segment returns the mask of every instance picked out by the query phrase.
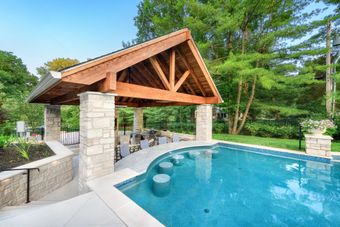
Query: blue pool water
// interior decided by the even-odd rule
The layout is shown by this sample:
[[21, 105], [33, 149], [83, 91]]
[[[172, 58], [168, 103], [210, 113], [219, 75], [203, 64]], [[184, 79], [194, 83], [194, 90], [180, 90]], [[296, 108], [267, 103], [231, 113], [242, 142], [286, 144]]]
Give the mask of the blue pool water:
[[[248, 148], [235, 148], [221, 145], [210, 148], [219, 151], [218, 158], [213, 158], [205, 153], [208, 147], [185, 149], [176, 151], [176, 153], [182, 153], [185, 157], [183, 166], [174, 166], [174, 172], [171, 178], [170, 193], [163, 197], [156, 197], [152, 191], [152, 177], [158, 173], [158, 163], [162, 161], [169, 161], [173, 153], [167, 154], [154, 161], [145, 175], [140, 176], [126, 184], [117, 186], [120, 190], [161, 222], [167, 226], [281, 226], [340, 226], [340, 164], [289, 158], [272, 155], [250, 152]], [[191, 150], [196, 150], [201, 152], [200, 156], [194, 160], [189, 158], [186, 153]]]

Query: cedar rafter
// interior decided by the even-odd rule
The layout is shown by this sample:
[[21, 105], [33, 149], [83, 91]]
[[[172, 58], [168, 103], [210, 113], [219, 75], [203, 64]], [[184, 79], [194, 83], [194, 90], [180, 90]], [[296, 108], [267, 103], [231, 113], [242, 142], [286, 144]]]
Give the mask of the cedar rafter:
[[183, 61], [184, 65], [185, 63], [186, 68], [188, 68], [190, 72], [190, 73], [192, 76], [199, 89], [203, 95], [204, 96], [206, 96], [206, 93], [198, 80], [197, 76], [187, 60], [183, 53], [177, 48], [177, 52]]
[[174, 91], [175, 85], [175, 70], [176, 64], [175, 66], [175, 61], [176, 55], [175, 57], [175, 52], [172, 48], [170, 55], [169, 64], [169, 74], [170, 90], [173, 91]]
[[190, 71], [188, 70], [184, 72], [184, 73], [176, 84], [173, 91], [175, 91], [175, 92], [179, 89], [190, 74]]
[[219, 97], [219, 101], [222, 101], [222, 99], [220, 99], [220, 96], [216, 87], [213, 81], [205, 64], [199, 52], [197, 47], [193, 41], [194, 40], [188, 40], [187, 43], [195, 59], [199, 65], [214, 95], [214, 96]]
[[155, 70], [160, 79], [167, 90], [171, 90], [170, 84], [169, 83], [156, 57], [152, 57], [148, 60], [150, 60], [150, 62]]
[[[158, 59], [161, 66], [162, 67], [163, 65], [163, 71], [170, 67], [170, 60], [168, 65], [166, 59], [170, 59], [170, 55], [167, 55], [166, 52], [161, 53], [163, 54], [158, 55]], [[189, 93], [188, 90], [188, 88], [191, 92], [191, 94], [195, 95], [197, 94], [189, 83], [184, 83], [182, 87], [185, 91], [185, 93]], [[183, 75], [183, 73], [180, 69], [179, 64], [175, 67], [176, 74], [175, 72], [175, 82], [176, 80], [176, 75]], [[177, 79], [179, 80], [178, 77]]]
[[128, 97], [141, 99], [160, 100], [174, 102], [179, 102], [197, 104], [209, 104], [216, 103], [218, 97], [205, 97], [180, 93], [177, 92], [143, 86], [127, 83], [117, 82], [117, 87], [115, 91], [112, 91], [119, 96], [124, 96]]
[[100, 92], [105, 92], [114, 91], [116, 88], [117, 77], [115, 72], [108, 72], [107, 74], [106, 72], [106, 77], [102, 83], [100, 84], [99, 88], [98, 88]]

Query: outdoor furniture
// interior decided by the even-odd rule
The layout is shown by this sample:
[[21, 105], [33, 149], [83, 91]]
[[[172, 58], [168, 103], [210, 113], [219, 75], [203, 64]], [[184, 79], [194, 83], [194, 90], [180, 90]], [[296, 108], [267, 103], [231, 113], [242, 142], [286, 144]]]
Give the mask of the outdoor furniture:
[[120, 153], [122, 158], [126, 157], [126, 156], [130, 155], [129, 144], [127, 143], [122, 143], [124, 144], [120, 144]]
[[158, 166], [158, 172], [161, 173], [171, 175], [173, 174], [173, 164], [170, 162], [161, 162]]
[[128, 135], [122, 135], [124, 136], [120, 136], [119, 139], [120, 144], [124, 144], [125, 143], [129, 144], [130, 142], [130, 136]]
[[171, 182], [171, 178], [169, 175], [165, 174], [158, 174], [153, 177], [153, 181], [152, 190], [155, 195], [161, 197], [166, 195], [169, 194], [170, 190]]
[[140, 144], [141, 149], [144, 149], [149, 148], [149, 141], [147, 140], [142, 140], [141, 139]]
[[174, 134], [172, 138], [172, 142], [180, 142], [180, 138], [179, 135], [175, 134]]
[[180, 154], [176, 154], [172, 156], [171, 160], [174, 165], [178, 166], [183, 164], [184, 160], [184, 156]]
[[159, 145], [164, 144], [168, 143], [167, 142], [167, 138], [165, 137], [159, 137], [158, 139], [158, 143]]
[[[115, 162], [116, 162], [122, 159], [124, 157], [121, 154], [121, 146], [119, 145], [117, 145], [115, 149]], [[128, 144], [129, 149], [129, 153], [131, 154], [140, 150], [140, 144]]]
[[131, 132], [131, 140], [132, 144], [139, 144], [141, 140], [145, 139], [145, 136], [143, 134], [139, 133], [137, 133], [133, 132], [132, 134]]

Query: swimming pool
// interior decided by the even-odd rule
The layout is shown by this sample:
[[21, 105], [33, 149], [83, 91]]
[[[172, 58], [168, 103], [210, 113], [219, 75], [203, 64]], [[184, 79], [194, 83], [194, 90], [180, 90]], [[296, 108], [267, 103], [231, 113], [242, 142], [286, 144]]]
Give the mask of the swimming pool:
[[[340, 165], [321, 158], [311, 158], [300, 155], [285, 154], [278, 152], [245, 147], [220, 144], [212, 147], [200, 147], [183, 149], [168, 153], [158, 158], [151, 163], [147, 172], [142, 175], [116, 186], [121, 191], [166, 226], [263, 226], [273, 225], [284, 226], [334, 226], [340, 224]], [[158, 164], [165, 161], [171, 161], [173, 154], [180, 154], [184, 155], [183, 165], [175, 166], [171, 175], [170, 192], [164, 196], [155, 195], [152, 186], [152, 180], [159, 170]], [[188, 151], [197, 151], [201, 153], [195, 158], [189, 158]], [[205, 151], [209, 149], [219, 152], [215, 157]]]

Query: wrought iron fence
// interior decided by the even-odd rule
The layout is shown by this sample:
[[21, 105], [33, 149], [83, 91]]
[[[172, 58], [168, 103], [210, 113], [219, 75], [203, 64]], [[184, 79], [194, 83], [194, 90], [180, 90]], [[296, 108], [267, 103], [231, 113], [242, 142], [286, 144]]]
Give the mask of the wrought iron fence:
[[[167, 121], [161, 121], [159, 122], [145, 122], [144, 125], [145, 128], [151, 128], [159, 130], [168, 130], [174, 132], [192, 134], [194, 134], [196, 130], [196, 123], [192, 121], [181, 122]], [[222, 120], [213, 120], [213, 126], [212, 124], [213, 132], [214, 133], [227, 133], [228, 131], [228, 125], [226, 121]]]

